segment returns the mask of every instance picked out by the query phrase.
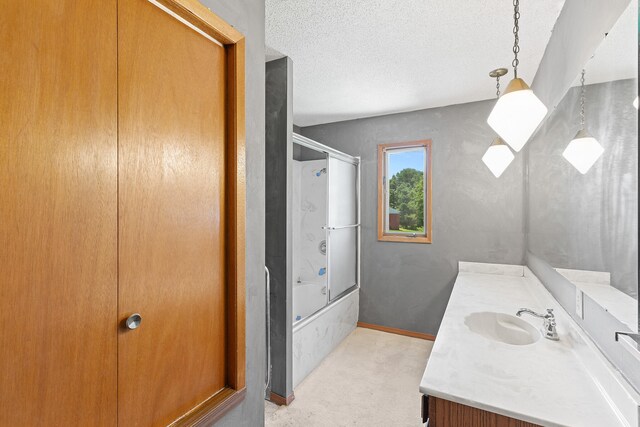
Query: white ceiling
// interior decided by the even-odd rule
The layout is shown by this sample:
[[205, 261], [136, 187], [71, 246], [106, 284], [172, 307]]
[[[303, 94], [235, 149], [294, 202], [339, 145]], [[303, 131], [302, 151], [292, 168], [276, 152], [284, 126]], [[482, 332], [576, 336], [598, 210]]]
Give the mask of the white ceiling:
[[[629, 5], [600, 45], [589, 62], [585, 66], [585, 84], [591, 84], [638, 77], [638, 0], [631, 0]], [[574, 86], [580, 85], [579, 75], [574, 82]]]
[[[292, 58], [294, 73], [294, 121], [296, 125], [304, 126], [488, 99], [495, 96], [495, 82], [488, 77], [488, 72], [493, 68], [510, 66], [512, 58], [512, 2], [508, 0], [395, 0], [266, 0], [266, 42], [273, 57], [279, 52]], [[564, 0], [532, 0], [520, 2], [520, 76], [531, 84]], [[506, 81], [513, 75], [510, 68]]]

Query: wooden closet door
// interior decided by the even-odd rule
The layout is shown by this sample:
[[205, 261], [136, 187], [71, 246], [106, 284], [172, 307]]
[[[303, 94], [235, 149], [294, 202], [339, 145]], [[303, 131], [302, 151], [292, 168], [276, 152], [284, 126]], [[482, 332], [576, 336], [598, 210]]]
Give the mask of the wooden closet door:
[[112, 426], [116, 424], [117, 308], [117, 46], [116, 0], [0, 0], [0, 426]]
[[121, 322], [133, 313], [141, 313], [141, 326], [133, 331], [122, 327], [119, 332], [118, 385], [119, 421], [121, 426], [166, 425], [225, 387], [225, 205], [225, 49], [146, 0], [120, 0], [118, 12], [119, 186], [119, 312]]

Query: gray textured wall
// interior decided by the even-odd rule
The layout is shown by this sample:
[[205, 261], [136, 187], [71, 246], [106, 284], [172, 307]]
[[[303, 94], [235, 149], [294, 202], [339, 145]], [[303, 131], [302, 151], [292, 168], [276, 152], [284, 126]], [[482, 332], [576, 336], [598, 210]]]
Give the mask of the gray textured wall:
[[260, 0], [201, 0], [201, 2], [243, 33], [246, 38], [246, 192], [246, 314], [246, 380], [247, 392], [245, 400], [215, 425], [224, 427], [255, 426], [264, 425], [264, 407], [263, 392], [265, 369], [265, 319], [264, 238], [264, 158], [265, 122], [264, 108], [265, 104], [264, 33], [265, 16], [264, 11], [264, 2]]
[[[482, 262], [521, 264], [524, 260], [523, 169], [523, 156], [518, 156], [499, 180], [495, 178], [481, 161], [481, 157], [495, 136], [485, 121], [495, 101], [479, 102], [302, 128], [303, 135], [362, 159], [362, 272], [359, 321], [432, 334], [437, 332], [457, 274], [458, 260]], [[432, 138], [433, 210], [433, 244], [377, 242], [377, 144], [415, 140]]]
[[527, 146], [528, 154], [528, 250], [556, 267], [611, 272], [612, 285], [637, 298], [638, 274], [638, 155], [637, 110], [631, 105], [637, 93], [637, 81], [633, 79], [586, 86], [586, 128], [606, 150], [587, 175], [582, 175], [562, 157], [562, 153], [579, 128], [580, 88], [572, 88]]
[[270, 271], [271, 279], [270, 295], [271, 301], [271, 340], [272, 374], [270, 390], [281, 397], [288, 397], [293, 393], [292, 302], [292, 273], [291, 269], [292, 257], [292, 227], [289, 220], [292, 204], [292, 130], [293, 126], [292, 97], [292, 63], [288, 57], [266, 62], [266, 126], [265, 185], [266, 193], [265, 208], [266, 264]]

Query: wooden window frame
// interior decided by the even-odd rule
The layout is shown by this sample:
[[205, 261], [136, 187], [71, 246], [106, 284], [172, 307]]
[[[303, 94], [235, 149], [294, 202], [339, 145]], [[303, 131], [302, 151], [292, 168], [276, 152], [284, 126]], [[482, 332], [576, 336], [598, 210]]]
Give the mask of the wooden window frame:
[[[423, 140], [382, 144], [378, 144], [378, 241], [411, 243], [432, 243], [432, 175], [431, 146], [432, 140]], [[404, 148], [417, 148], [419, 147], [425, 148], [426, 181], [424, 186], [425, 192], [425, 235], [419, 235], [413, 236], [396, 233], [387, 233], [385, 227], [386, 203], [385, 185], [386, 175], [386, 154], [388, 150]]]
[[245, 293], [245, 208], [246, 204], [245, 151], [245, 38], [242, 34], [196, 0], [148, 0], [162, 6], [178, 17], [209, 36], [224, 47], [226, 64], [226, 126], [227, 132], [225, 144], [226, 191], [225, 216], [229, 219], [225, 237], [227, 243], [226, 264], [227, 274], [226, 281], [227, 297], [226, 306], [227, 318], [226, 345], [225, 388], [215, 394], [172, 423], [171, 426], [201, 426], [213, 424], [244, 399], [246, 394], [245, 373], [246, 344], [245, 337], [246, 298]]

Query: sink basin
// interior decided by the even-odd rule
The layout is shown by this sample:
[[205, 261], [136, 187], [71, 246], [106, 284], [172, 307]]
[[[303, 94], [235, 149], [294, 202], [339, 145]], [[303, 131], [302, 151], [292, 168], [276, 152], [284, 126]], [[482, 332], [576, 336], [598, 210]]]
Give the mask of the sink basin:
[[508, 314], [492, 312], [477, 312], [469, 315], [465, 318], [465, 324], [471, 331], [480, 335], [487, 339], [512, 345], [525, 345], [532, 344], [539, 340], [541, 336], [540, 332], [536, 328], [526, 321], [520, 318]]

